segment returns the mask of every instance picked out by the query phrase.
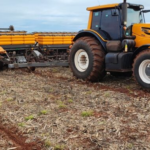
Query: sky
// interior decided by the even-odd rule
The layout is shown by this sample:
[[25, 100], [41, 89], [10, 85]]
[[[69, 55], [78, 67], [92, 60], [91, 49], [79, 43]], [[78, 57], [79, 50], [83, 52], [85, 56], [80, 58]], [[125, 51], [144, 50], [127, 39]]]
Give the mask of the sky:
[[[99, 5], [114, 3], [120, 3], [124, 0], [106, 0], [108, 1], [100, 0], [25, 0], [0, 0], [0, 19], [1, 19], [0, 23], [0, 27], [8, 27], [11, 25], [15, 26], [15, 30], [23, 31], [24, 30], [30, 32], [38, 31], [39, 32], [75, 32], [87, 28], [88, 19], [89, 17], [89, 12], [85, 10], [88, 7]], [[150, 9], [150, 0], [128, 0], [128, 2], [132, 3], [141, 4], [141, 1], [145, 8], [146, 9]], [[150, 22], [150, 13], [146, 15], [146, 21]]]

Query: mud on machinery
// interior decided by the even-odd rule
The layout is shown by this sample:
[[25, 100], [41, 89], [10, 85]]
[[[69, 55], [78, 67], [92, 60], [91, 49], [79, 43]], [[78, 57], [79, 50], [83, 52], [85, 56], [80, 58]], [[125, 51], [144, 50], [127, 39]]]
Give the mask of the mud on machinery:
[[[143, 88], [150, 89], [150, 24], [146, 24], [145, 21], [144, 14], [150, 12], [150, 10], [144, 10], [144, 6], [142, 5], [128, 3], [124, 0], [124, 2], [119, 4], [114, 4], [102, 5], [94, 7], [87, 8], [90, 13], [88, 25], [88, 29], [79, 31], [75, 37], [70, 42], [70, 46], [65, 47], [62, 52], [60, 48], [65, 44], [60, 45], [58, 44], [54, 45], [57, 49], [57, 53], [51, 53], [53, 49], [52, 38], [49, 38], [49, 42], [52, 44], [48, 44], [43, 45], [39, 44], [29, 49], [24, 54], [20, 54], [21, 50], [16, 57], [16, 49], [10, 53], [8, 49], [5, 49], [5, 46], [2, 46], [3, 50], [3, 56], [1, 52], [1, 62], [8, 65], [9, 68], [18, 67], [23, 67], [23, 65], [26, 64], [24, 67], [38, 67], [37, 65], [42, 61], [44, 67], [45, 62], [51, 63], [55, 62], [56, 64], [48, 66], [59, 66], [57, 63], [66, 63], [64, 66], [68, 64], [67, 60], [69, 56], [69, 64], [74, 75], [80, 79], [91, 81], [98, 81], [102, 80], [105, 76], [107, 71], [113, 74], [128, 73], [129, 75], [132, 71], [136, 80]], [[16, 62], [16, 60], [18, 55], [20, 60]], [[23, 57], [22, 58], [19, 56], [23, 56], [24, 56], [25, 60], [23, 62]], [[28, 54], [31, 57], [28, 61]], [[56, 56], [59, 54], [59, 57]], [[24, 62], [26, 59], [26, 63]], [[59, 65], [63, 66], [63, 64]], [[61, 53], [60, 55], [59, 50]], [[49, 58], [54, 57], [51, 59]]]

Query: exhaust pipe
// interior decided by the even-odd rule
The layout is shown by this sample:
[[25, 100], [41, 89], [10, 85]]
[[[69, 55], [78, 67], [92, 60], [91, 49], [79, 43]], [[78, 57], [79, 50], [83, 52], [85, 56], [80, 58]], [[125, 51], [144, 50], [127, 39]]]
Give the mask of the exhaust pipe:
[[127, 27], [127, 4], [126, 0], [124, 0], [124, 2], [122, 4], [122, 10], [123, 18], [122, 23], [124, 27]]

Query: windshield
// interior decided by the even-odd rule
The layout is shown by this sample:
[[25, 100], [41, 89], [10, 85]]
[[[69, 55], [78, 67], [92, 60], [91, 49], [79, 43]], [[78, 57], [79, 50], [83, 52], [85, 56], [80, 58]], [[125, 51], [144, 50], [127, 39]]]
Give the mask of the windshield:
[[144, 17], [142, 12], [141, 14], [141, 10], [136, 10], [132, 8], [128, 8], [127, 11], [127, 27], [133, 24], [138, 23], [144, 23]]

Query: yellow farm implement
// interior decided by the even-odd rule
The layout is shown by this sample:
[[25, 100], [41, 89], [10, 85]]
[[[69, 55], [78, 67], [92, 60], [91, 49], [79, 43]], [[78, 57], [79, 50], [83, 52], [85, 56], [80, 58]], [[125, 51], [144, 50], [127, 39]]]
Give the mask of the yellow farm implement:
[[3, 30], [1, 31], [0, 32], [0, 44], [1, 48], [0, 49], [0, 53], [1, 57], [0, 58], [1, 63], [8, 65], [9, 68], [22, 68], [26, 67], [31, 68], [37, 67], [58, 66], [68, 66], [69, 46], [72, 45], [74, 37], [75, 37], [76, 33], [72, 32], [35, 32], [31, 34], [29, 34], [25, 31], [14, 31], [14, 27], [13, 29], [11, 25], [11, 31], [4, 31], [5, 28], [0, 28]]

